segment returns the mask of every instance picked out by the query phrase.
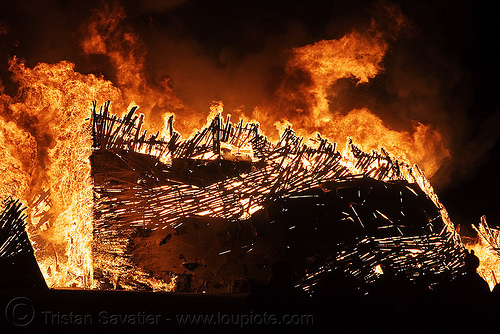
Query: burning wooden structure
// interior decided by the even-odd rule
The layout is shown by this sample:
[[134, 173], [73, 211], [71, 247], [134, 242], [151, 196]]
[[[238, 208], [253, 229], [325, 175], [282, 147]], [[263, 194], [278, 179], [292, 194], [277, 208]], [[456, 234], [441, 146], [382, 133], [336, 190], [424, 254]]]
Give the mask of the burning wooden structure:
[[117, 288], [220, 292], [244, 291], [250, 281], [265, 281], [270, 275], [270, 267], [275, 260], [293, 261], [297, 275], [297, 284], [308, 291], [331, 270], [340, 270], [364, 286], [377, 279], [381, 266], [390, 267], [414, 280], [424, 273], [428, 280], [438, 281], [441, 275], [455, 275], [461, 270], [465, 250], [446, 213], [422, 172], [415, 166], [396, 160], [385, 151], [365, 153], [350, 140], [345, 151], [340, 152], [335, 145], [319, 135], [306, 142], [289, 127], [283, 132], [278, 143], [271, 143], [259, 130], [258, 124], [231, 123], [228, 115], [226, 120], [216, 114], [205, 127], [189, 139], [183, 139], [173, 128], [173, 118], [169, 119], [167, 133], [147, 136], [143, 130], [144, 116], [135, 115], [136, 107], [122, 117], [110, 114], [108, 102], [98, 110], [94, 103], [92, 114], [93, 153], [91, 157], [95, 196], [95, 216], [93, 257], [94, 277], [102, 288]]

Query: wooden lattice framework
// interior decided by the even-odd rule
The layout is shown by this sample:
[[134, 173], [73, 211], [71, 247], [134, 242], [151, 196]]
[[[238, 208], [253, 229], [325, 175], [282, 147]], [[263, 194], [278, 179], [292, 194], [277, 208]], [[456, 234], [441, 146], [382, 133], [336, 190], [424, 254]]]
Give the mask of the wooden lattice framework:
[[[301, 284], [307, 289], [316, 284], [320, 276], [344, 263], [344, 269], [361, 282], [370, 283], [378, 277], [373, 269], [381, 260], [381, 254], [401, 271], [406, 271], [409, 277], [416, 278], [417, 267], [437, 275], [445, 273], [455, 274], [462, 269], [464, 248], [444, 209], [422, 172], [415, 166], [396, 160], [385, 151], [366, 153], [349, 140], [345, 152], [337, 151], [337, 145], [318, 135], [307, 143], [288, 126], [277, 143], [270, 142], [259, 130], [258, 124], [231, 123], [229, 117], [225, 120], [216, 114], [208, 124], [189, 139], [184, 139], [173, 129], [173, 118], [169, 119], [167, 133], [161, 138], [159, 133], [148, 136], [143, 130], [144, 116], [135, 115], [136, 107], [121, 117], [109, 113], [109, 101], [98, 110], [94, 103], [92, 113], [92, 130], [94, 153], [93, 172], [95, 181], [96, 207], [94, 238], [94, 261], [97, 271], [107, 275], [127, 277], [129, 281], [146, 275], [135, 263], [131, 251], [131, 241], [138, 230], [145, 231], [167, 230], [172, 238], [183, 238], [177, 233], [188, 218], [221, 219], [234, 224], [251, 220], [252, 215], [266, 209], [272, 202], [302, 194], [313, 189], [325, 189], [337, 182], [372, 180], [382, 183], [398, 182], [406, 193], [412, 193], [433, 207], [427, 221], [422, 222], [423, 226], [430, 224], [432, 228], [419, 230], [409, 235], [395, 232], [390, 228], [385, 236], [371, 237], [368, 232], [359, 236], [354, 244], [347, 245], [331, 259], [302, 277]], [[221, 172], [223, 164], [247, 164], [236, 174], [224, 174], [218, 178], [209, 178], [206, 174]], [[374, 214], [386, 227], [395, 227], [402, 222], [379, 212]], [[353, 224], [365, 224], [354, 208], [347, 215]], [[135, 173], [111, 170], [107, 167], [119, 164], [125, 165]], [[252, 149], [252, 160], [242, 159], [239, 150]], [[227, 264], [234, 262], [234, 256], [221, 252], [218, 256], [227, 257]], [[115, 161], [103, 169], [101, 163], [111, 160]], [[238, 255], [242, 262], [247, 253]], [[353, 263], [357, 263], [358, 268], [353, 268]]]

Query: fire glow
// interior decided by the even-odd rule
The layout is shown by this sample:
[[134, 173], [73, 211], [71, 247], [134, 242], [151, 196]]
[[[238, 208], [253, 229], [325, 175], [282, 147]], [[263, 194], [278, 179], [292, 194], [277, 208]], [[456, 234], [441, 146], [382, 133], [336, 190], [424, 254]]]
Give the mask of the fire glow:
[[[149, 128], [167, 136], [170, 115], [176, 115], [176, 128], [187, 137], [192, 138], [207, 118], [206, 112], [191, 109], [178, 97], [169, 79], [154, 85], [149, 83], [144, 65], [146, 51], [139, 37], [126, 25], [124, 10], [115, 4], [95, 12], [88, 25], [81, 46], [87, 55], [102, 55], [108, 58], [116, 70], [116, 83], [92, 74], [82, 74], [75, 71], [75, 65], [68, 61], [52, 64], [41, 63], [30, 69], [24, 61], [15, 57], [10, 62], [11, 79], [20, 86], [16, 96], [0, 95], [0, 144], [1, 152], [0, 167], [4, 176], [0, 184], [1, 197], [13, 195], [28, 205], [28, 233], [33, 244], [37, 260], [48, 285], [55, 288], [69, 287], [90, 288], [97, 286], [93, 279], [92, 234], [94, 213], [93, 188], [89, 158], [92, 153], [90, 126], [91, 102], [103, 103], [112, 100], [114, 110], [128, 110], [131, 105], [139, 105]], [[287, 77], [277, 91], [274, 101], [264, 105], [255, 106], [250, 114], [232, 111], [237, 117], [258, 122], [262, 131], [277, 142], [277, 132], [283, 133], [290, 123], [299, 136], [317, 138], [317, 133], [333, 142], [344, 143], [349, 136], [366, 151], [377, 150], [382, 146], [400, 161], [416, 163], [430, 179], [450, 154], [439, 131], [432, 126], [415, 121], [412, 132], [389, 129], [379, 117], [366, 108], [356, 109], [344, 114], [329, 107], [336, 94], [330, 87], [342, 79], [352, 80], [357, 85], [363, 85], [383, 71], [382, 61], [392, 41], [406, 22], [394, 8], [388, 8], [390, 19], [394, 21], [389, 33], [380, 31], [375, 21], [364, 31], [353, 31], [338, 39], [321, 41], [292, 49], [286, 67]], [[442, 210], [442, 215], [452, 229], [452, 225], [423, 173], [416, 181]], [[228, 146], [224, 149], [233, 157], [246, 155], [246, 159], [252, 159], [251, 147], [237, 148]], [[223, 112], [221, 103], [216, 103], [208, 118]], [[350, 151], [345, 147], [345, 164], [353, 169]], [[293, 83], [298, 73], [307, 77], [307, 82]], [[247, 202], [248, 216], [259, 208]], [[172, 286], [160, 284], [160, 289], [167, 290]], [[309, 162], [305, 159], [302, 164], [307, 170]]]

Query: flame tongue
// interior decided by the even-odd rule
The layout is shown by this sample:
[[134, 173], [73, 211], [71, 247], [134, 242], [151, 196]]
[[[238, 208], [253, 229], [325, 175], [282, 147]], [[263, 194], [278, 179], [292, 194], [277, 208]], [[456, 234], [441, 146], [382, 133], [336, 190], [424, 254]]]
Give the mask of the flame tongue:
[[331, 121], [327, 116], [329, 110], [328, 101], [328, 90], [331, 85], [341, 78], [352, 78], [359, 83], [366, 83], [370, 79], [376, 76], [382, 68], [380, 64], [388, 46], [379, 34], [373, 31], [369, 31], [364, 34], [354, 32], [345, 36], [338, 40], [325, 40], [309, 45], [295, 49], [294, 54], [288, 65], [288, 72], [302, 70], [309, 74], [311, 81], [311, 86], [305, 93], [309, 93], [313, 100], [309, 102], [314, 116], [312, 120], [315, 126], [323, 126]]
[[[427, 177], [432, 177], [446, 159], [450, 157], [450, 151], [445, 147], [442, 136], [434, 127], [416, 121], [412, 122], [412, 131], [398, 131], [388, 128], [383, 120], [366, 107], [352, 110], [344, 114], [334, 108], [335, 100], [338, 94], [334, 85], [341, 79], [347, 79], [356, 83], [356, 86], [366, 84], [383, 70], [382, 61], [389, 46], [389, 41], [398, 34], [382, 33], [377, 30], [376, 24], [372, 22], [371, 26], [363, 32], [355, 31], [335, 40], [325, 40], [294, 49], [286, 69], [288, 76], [276, 94], [277, 101], [256, 109], [255, 116], [261, 123], [264, 130], [269, 133], [276, 124], [281, 127], [290, 122], [299, 135], [306, 137], [314, 136], [315, 132], [319, 132], [333, 142], [344, 143], [347, 137], [353, 138], [365, 151], [379, 150], [382, 146], [399, 159], [417, 164], [425, 170]], [[398, 18], [394, 20], [399, 23], [392, 29], [397, 32], [405, 21]]]
[[166, 77], [154, 85], [148, 83], [145, 66], [146, 55], [145, 46], [136, 34], [125, 23], [126, 16], [123, 9], [116, 4], [112, 6], [106, 5], [102, 11], [96, 11], [85, 28], [85, 36], [81, 44], [84, 52], [88, 55], [103, 55], [109, 58], [116, 72], [116, 84], [123, 96], [123, 100], [113, 100], [116, 108], [123, 110], [129, 109], [121, 101], [130, 101], [130, 106], [136, 104], [141, 106], [141, 111], [147, 115], [149, 120], [151, 129], [159, 132], [163, 126], [163, 115], [169, 113], [181, 113], [185, 116], [178, 120], [177, 126], [183, 131], [188, 133], [194, 129], [201, 127], [203, 118], [201, 114], [186, 106], [173, 89], [170, 80]]

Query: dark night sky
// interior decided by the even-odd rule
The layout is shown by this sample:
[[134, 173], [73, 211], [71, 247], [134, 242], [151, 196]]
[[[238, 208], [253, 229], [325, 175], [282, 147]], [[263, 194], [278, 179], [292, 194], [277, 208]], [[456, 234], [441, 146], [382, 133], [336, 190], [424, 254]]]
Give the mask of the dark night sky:
[[[449, 136], [453, 159], [437, 174], [447, 182], [437, 182], [437, 192], [455, 222], [462, 223], [478, 222], [481, 215], [486, 214], [489, 224], [500, 225], [500, 211], [498, 204], [500, 186], [498, 172], [500, 109], [497, 99], [500, 86], [500, 60], [494, 52], [500, 39], [500, 29], [493, 1], [406, 1], [397, 2], [413, 27], [391, 46], [384, 60], [385, 72], [379, 75], [372, 85], [375, 97], [383, 96], [383, 85], [400, 67], [396, 66], [401, 57], [406, 57], [409, 68], [406, 77], [410, 79], [415, 72], [423, 81], [429, 73], [430, 80], [443, 91], [440, 97], [435, 97], [443, 114], [439, 116], [422, 113], [414, 116], [422, 121], [438, 125], [445, 123], [454, 132]], [[369, 1], [189, 1], [177, 0], [163, 1], [143, 0], [139, 1], [120, 1], [128, 17], [127, 22], [143, 41], [147, 52], [146, 64], [152, 80], [162, 75], [169, 75], [180, 97], [196, 108], [202, 108], [205, 98], [219, 89], [203, 76], [196, 84], [191, 78], [192, 74], [183, 74], [183, 65], [193, 69], [192, 73], [205, 64], [211, 69], [207, 73], [241, 82], [247, 76], [252, 76], [251, 69], [266, 69], [261, 77], [263, 88], [252, 94], [242, 95], [245, 104], [260, 102], [256, 96], [271, 91], [275, 80], [279, 80], [280, 66], [279, 51], [312, 43], [319, 40], [338, 38], [369, 21], [372, 16], [373, 3]], [[41, 61], [52, 63], [67, 59], [75, 63], [77, 70], [83, 73], [101, 73], [112, 81], [115, 74], [104, 57], [84, 55], [80, 47], [82, 26], [88, 21], [93, 9], [102, 7], [103, 1], [16, 1], [0, 0], [0, 50], [0, 76], [7, 94], [14, 94], [16, 87], [10, 82], [7, 61], [13, 55], [24, 58], [30, 67]], [[394, 125], [397, 117], [380, 111], [379, 115], [390, 125]], [[227, 98], [227, 106], [232, 107], [227, 87], [220, 86], [226, 92], [214, 98]], [[263, 65], [249, 68], [247, 59], [260, 59]], [[189, 97], [203, 90], [206, 86], [202, 102]], [[362, 92], [353, 95], [363, 101]]]

